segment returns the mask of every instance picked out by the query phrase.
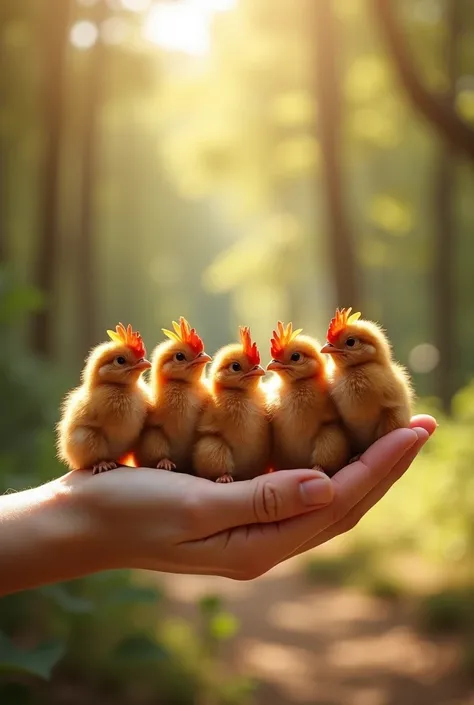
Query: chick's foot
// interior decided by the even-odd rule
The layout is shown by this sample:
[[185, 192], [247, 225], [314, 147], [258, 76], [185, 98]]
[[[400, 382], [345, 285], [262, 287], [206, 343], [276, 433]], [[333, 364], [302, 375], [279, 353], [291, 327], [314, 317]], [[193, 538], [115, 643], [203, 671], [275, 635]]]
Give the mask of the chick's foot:
[[93, 466], [92, 471], [93, 475], [109, 471], [118, 467], [117, 463], [113, 461], [102, 461]]
[[216, 483], [231, 483], [234, 481], [231, 475], [229, 474], [225, 474], [220, 477], [216, 479]]
[[176, 464], [174, 464], [171, 460], [164, 458], [166, 459], [161, 460], [157, 465], [157, 469], [161, 469], [169, 471], [172, 471], [176, 469]]

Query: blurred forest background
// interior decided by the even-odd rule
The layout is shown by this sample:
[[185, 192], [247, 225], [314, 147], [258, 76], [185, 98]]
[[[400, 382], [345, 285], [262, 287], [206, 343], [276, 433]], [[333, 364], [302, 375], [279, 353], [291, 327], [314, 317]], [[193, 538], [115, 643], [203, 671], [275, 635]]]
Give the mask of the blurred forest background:
[[397, 355], [414, 376], [421, 411], [435, 411], [441, 427], [413, 469], [353, 532], [324, 549], [250, 584], [230, 586], [223, 580], [119, 573], [100, 576], [0, 599], [0, 703], [7, 705], [126, 705], [291, 705], [464, 705], [474, 702], [474, 316], [474, 4], [468, 0], [0, 0], [0, 388], [1, 399], [0, 492], [35, 485], [63, 472], [54, 457], [54, 426], [62, 393], [76, 382], [86, 351], [120, 320], [140, 329], [150, 349], [160, 338], [160, 328], [183, 314], [200, 330], [209, 353], [235, 337], [238, 323], [250, 325], [267, 358], [269, 332], [279, 317], [322, 339], [335, 306], [351, 306], [386, 325]]

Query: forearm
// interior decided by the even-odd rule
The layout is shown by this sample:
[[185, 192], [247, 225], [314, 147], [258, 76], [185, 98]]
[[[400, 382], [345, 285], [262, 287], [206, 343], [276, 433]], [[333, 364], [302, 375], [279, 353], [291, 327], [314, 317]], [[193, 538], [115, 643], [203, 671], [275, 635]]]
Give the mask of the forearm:
[[85, 477], [80, 471], [71, 473], [38, 488], [0, 496], [0, 595], [31, 588], [44, 584], [75, 578], [104, 569], [116, 567], [100, 528], [96, 514], [84, 499], [82, 488]]

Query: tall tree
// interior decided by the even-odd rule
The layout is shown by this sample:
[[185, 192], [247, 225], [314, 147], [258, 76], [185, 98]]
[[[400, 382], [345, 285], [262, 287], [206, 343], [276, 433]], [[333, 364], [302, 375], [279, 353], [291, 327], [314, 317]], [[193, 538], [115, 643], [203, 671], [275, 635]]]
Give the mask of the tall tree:
[[[456, 226], [454, 212], [454, 200], [456, 181], [456, 151], [452, 143], [445, 141], [439, 145], [439, 154], [434, 183], [434, 211], [435, 216], [434, 229], [434, 255], [435, 259], [433, 287], [435, 343], [440, 353], [440, 363], [437, 369], [437, 392], [445, 411], [450, 411], [451, 400], [455, 390], [454, 369], [454, 360], [456, 359], [455, 280]], [[449, 110], [454, 110], [458, 72], [458, 47], [462, 18], [462, 0], [450, 0], [446, 7], [446, 18], [447, 38], [445, 47], [448, 84], [445, 100]]]
[[66, 62], [69, 18], [71, 6], [70, 0], [49, 0], [48, 7], [43, 9], [44, 25], [42, 35], [44, 39], [44, 59], [42, 100], [44, 140], [43, 168], [41, 174], [42, 195], [39, 243], [35, 268], [35, 283], [46, 296], [46, 307], [36, 314], [32, 322], [32, 349], [41, 356], [52, 358], [54, 354], [54, 311], [53, 306], [58, 259], [58, 248], [60, 240], [59, 187], [60, 171], [60, 155], [62, 143]]
[[[443, 97], [432, 93], [428, 90], [419, 76], [408, 48], [407, 43], [393, 8], [401, 3], [394, 0], [372, 0], [374, 15], [391, 57], [401, 84], [413, 106], [432, 126], [439, 133], [441, 138], [449, 142], [455, 150], [465, 154], [470, 160], [474, 161], [474, 130], [458, 116], [453, 105]], [[448, 4], [454, 4], [449, 0]]]
[[[6, 146], [4, 138], [2, 134], [0, 134], [0, 266], [7, 260], [7, 251], [8, 247], [7, 240], [7, 226], [6, 203], [6, 174], [7, 170], [6, 157]], [[0, 49], [0, 63], [3, 65], [1, 54], [1, 46]]]
[[337, 300], [338, 305], [356, 307], [360, 305], [357, 271], [354, 247], [345, 197], [345, 189], [343, 176], [342, 133], [342, 104], [340, 70], [340, 42], [338, 21], [334, 14], [333, 0], [318, 0], [309, 4], [312, 10], [309, 26], [312, 31], [312, 40], [315, 83], [314, 94], [317, 101], [317, 129], [321, 147], [323, 168], [323, 183], [325, 192], [328, 224], [329, 252], [332, 260]]
[[[97, 299], [96, 295], [97, 277], [94, 253], [94, 197], [98, 166], [97, 159], [97, 137], [106, 55], [105, 47], [99, 32], [97, 43], [89, 50], [85, 88], [86, 93], [83, 112], [82, 135], [82, 163], [80, 197], [80, 213], [76, 292], [76, 311], [79, 333], [79, 345], [84, 352], [91, 347], [97, 336]], [[96, 4], [93, 18], [99, 29], [108, 12], [105, 0], [101, 0]]]
[[[8, 245], [6, 203], [7, 205], [7, 150], [8, 140], [6, 139], [4, 126], [0, 126], [0, 266], [7, 260]], [[4, 44], [4, 36], [0, 35], [0, 64], [4, 69], [0, 74], [0, 104], [6, 107], [8, 103], [7, 76], [10, 76], [9, 72], [5, 70], [7, 59], [7, 55]], [[3, 5], [0, 9], [0, 24], [6, 26], [10, 18], [11, 8]]]

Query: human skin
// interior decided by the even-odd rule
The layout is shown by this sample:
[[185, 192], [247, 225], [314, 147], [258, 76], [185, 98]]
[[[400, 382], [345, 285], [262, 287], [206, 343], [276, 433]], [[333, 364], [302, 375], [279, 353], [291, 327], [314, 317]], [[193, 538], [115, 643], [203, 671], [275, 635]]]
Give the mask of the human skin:
[[318, 546], [351, 529], [405, 472], [436, 427], [436, 420], [427, 415], [412, 418], [411, 429], [398, 429], [379, 440], [356, 462], [345, 467], [331, 479], [313, 470], [291, 470], [268, 474], [251, 480], [222, 485], [188, 475], [143, 468], [122, 468], [95, 477], [86, 471], [73, 471], [40, 487], [0, 496], [0, 596], [14, 592], [110, 569], [135, 568], [163, 572], [216, 575], [239, 580], [250, 580], [263, 574], [284, 560]]

